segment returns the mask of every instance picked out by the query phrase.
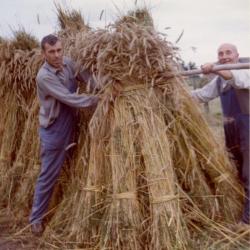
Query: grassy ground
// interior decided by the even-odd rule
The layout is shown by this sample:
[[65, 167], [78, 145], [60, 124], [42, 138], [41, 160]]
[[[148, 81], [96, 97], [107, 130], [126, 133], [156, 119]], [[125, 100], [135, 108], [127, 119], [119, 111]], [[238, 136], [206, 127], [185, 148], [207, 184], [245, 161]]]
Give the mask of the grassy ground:
[[[35, 237], [31, 234], [30, 229], [28, 225], [28, 218], [19, 219], [18, 222], [11, 214], [7, 214], [6, 211], [0, 211], [0, 250], [55, 250], [53, 249], [68, 250], [70, 249], [75, 250], [94, 250], [94, 249], [59, 247], [50, 244], [43, 239], [43, 237], [39, 238]], [[246, 250], [250, 249], [250, 229], [240, 232], [232, 230], [230, 233], [229, 229], [225, 229], [226, 237], [220, 238], [216, 237], [216, 232], [212, 230], [206, 229], [197, 239], [193, 239], [192, 246], [189, 250]], [[216, 241], [211, 241], [211, 239], [216, 239]], [[128, 250], [134, 250], [132, 249], [125, 249]], [[170, 250], [174, 250], [176, 249], [168, 249]], [[180, 250], [179, 248], [176, 250]]]
[[[33, 237], [29, 229], [22, 231], [27, 225], [28, 223], [28, 219], [24, 217], [22, 221], [16, 221], [15, 217], [9, 213], [4, 210], [1, 211], [0, 212], [0, 250], [26, 250], [45, 249], [40, 247], [41, 245], [41, 241], [37, 238]], [[46, 248], [49, 249], [51, 248]]]

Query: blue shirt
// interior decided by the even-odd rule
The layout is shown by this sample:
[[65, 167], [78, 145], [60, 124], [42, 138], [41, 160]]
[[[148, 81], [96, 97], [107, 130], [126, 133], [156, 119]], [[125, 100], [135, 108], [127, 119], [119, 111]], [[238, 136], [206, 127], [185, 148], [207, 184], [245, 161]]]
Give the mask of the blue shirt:
[[[76, 94], [77, 82], [75, 76], [75, 68], [74, 64], [72, 60], [64, 56], [63, 61], [63, 69], [61, 70], [55, 68], [50, 65], [46, 62], [42, 65], [37, 75], [36, 81], [37, 83], [37, 92], [40, 104], [39, 120], [40, 126], [45, 128], [51, 125], [59, 115], [61, 102], [71, 107], [80, 108], [87, 107], [96, 104], [99, 98], [93, 95], [89, 96], [84, 94]], [[91, 76], [86, 70], [81, 76], [81, 80], [83, 80], [87, 83]]]

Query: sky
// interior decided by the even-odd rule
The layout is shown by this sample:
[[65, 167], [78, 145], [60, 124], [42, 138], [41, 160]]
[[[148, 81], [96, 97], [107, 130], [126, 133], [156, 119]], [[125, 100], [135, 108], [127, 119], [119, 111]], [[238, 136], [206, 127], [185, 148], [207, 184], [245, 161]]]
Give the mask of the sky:
[[[1, 5], [0, 14], [0, 37], [11, 37], [13, 30], [18, 30], [19, 27], [24, 27], [26, 31], [40, 39], [47, 34], [55, 32], [59, 29], [57, 21], [55, 3], [59, 4], [63, 7], [73, 8], [81, 11], [87, 23], [94, 28], [104, 28], [107, 24], [111, 23], [121, 14], [126, 14], [127, 10], [135, 9], [135, 6], [140, 7], [146, 6], [150, 11], [153, 18], [156, 29], [161, 32], [167, 35], [166, 39], [175, 44], [182, 32], [184, 32], [180, 40], [176, 45], [180, 48], [180, 56], [186, 63], [190, 61], [195, 62], [197, 66], [209, 62], [216, 61], [216, 51], [219, 45], [225, 42], [232, 43], [236, 45], [241, 56], [250, 56], [250, 0], [189, 0], [102, 0], [0, 0]], [[101, 21], [99, 15], [104, 10]]]

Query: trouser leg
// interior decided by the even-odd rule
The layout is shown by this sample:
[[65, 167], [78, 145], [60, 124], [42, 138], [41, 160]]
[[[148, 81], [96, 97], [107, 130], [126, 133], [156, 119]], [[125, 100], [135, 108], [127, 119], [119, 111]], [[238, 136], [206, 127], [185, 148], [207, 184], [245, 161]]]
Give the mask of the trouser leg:
[[250, 167], [249, 164], [250, 164], [249, 159], [249, 153], [250, 146], [249, 148], [249, 143], [250, 133], [249, 135], [250, 129], [250, 124], [249, 115], [245, 115], [243, 114], [240, 116], [238, 129], [240, 136], [240, 146], [243, 158], [243, 162], [241, 168], [241, 180], [242, 180], [245, 191], [245, 200], [242, 221], [248, 224], [250, 223], [249, 220], [250, 199], [249, 194], [250, 189], [249, 174]]
[[238, 175], [241, 179], [242, 173], [243, 157], [243, 155], [239, 147], [234, 147], [236, 148], [231, 148], [229, 151], [231, 154], [232, 159], [234, 162], [237, 168], [238, 172]]
[[240, 136], [237, 129], [235, 122], [230, 123], [224, 124], [224, 128], [226, 145], [227, 149], [230, 153], [231, 154], [230, 156], [231, 158], [234, 162], [239, 172], [239, 176], [241, 176], [241, 167], [243, 163], [243, 158], [240, 146]]
[[41, 222], [48, 208], [50, 199], [51, 198], [56, 181], [62, 167], [65, 157], [66, 153], [64, 149], [47, 149], [42, 146], [41, 157], [41, 171], [37, 180], [34, 197], [31, 215], [30, 218], [30, 223], [34, 223]]
[[248, 224], [250, 223], [249, 213], [250, 213], [250, 192], [249, 172], [249, 150], [244, 150], [243, 153], [243, 163], [241, 173], [241, 178], [244, 186], [245, 192], [245, 199], [243, 215], [242, 219], [243, 221], [244, 222]]

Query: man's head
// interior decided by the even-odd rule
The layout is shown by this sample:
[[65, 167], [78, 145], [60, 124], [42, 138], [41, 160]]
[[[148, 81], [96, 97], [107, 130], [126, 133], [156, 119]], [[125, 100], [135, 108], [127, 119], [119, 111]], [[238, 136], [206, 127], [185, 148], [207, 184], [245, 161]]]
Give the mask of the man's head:
[[62, 67], [63, 61], [63, 50], [61, 41], [55, 36], [51, 34], [46, 36], [42, 39], [41, 44], [42, 53], [46, 61], [52, 66], [59, 69]]
[[218, 58], [220, 64], [230, 64], [237, 63], [239, 59], [239, 55], [237, 49], [235, 45], [227, 43], [220, 45], [217, 52]]

